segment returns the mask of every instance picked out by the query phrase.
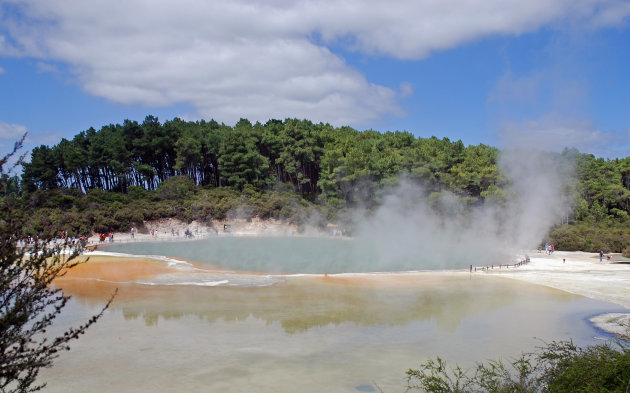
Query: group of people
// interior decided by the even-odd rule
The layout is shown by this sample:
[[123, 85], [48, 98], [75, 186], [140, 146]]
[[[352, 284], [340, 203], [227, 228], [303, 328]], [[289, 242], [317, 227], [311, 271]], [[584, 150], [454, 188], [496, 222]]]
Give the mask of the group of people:
[[[83, 242], [87, 242], [88, 236], [84, 235], [77, 237], [69, 236], [67, 232], [68, 231], [62, 231], [61, 234], [60, 241], [65, 241], [67, 245], [68, 244], [73, 245], [79, 241]], [[58, 239], [56, 237], [52, 242], [56, 243]]]
[[554, 251], [555, 253], [555, 245], [553, 244], [549, 244], [547, 241], [545, 244], [545, 248], [546, 254], [551, 255]]
[[[193, 233], [190, 229], [186, 229], [183, 235], [187, 238], [191, 238], [193, 237]], [[176, 230], [172, 228], [171, 231], [171, 236], [175, 236], [180, 237], [180, 233], [178, 229], [176, 232]], [[157, 238], [158, 236], [158, 231], [154, 229], [152, 230], [151, 231], [151, 237], [153, 238]], [[131, 238], [134, 239], [136, 231], [135, 227], [130, 228]], [[203, 233], [198, 230], [195, 230], [195, 234], [199, 233]]]
[[38, 236], [36, 235], [34, 236], [30, 236], [20, 239], [18, 239], [18, 246], [22, 246], [31, 245], [37, 243], [38, 239]]
[[[88, 235], [76, 236], [71, 236], [65, 231], [61, 231], [59, 236], [55, 236], [50, 242], [54, 245], [57, 245], [57, 243], [62, 243], [73, 246], [73, 245], [78, 244], [79, 241], [84, 242], [88, 240]], [[40, 238], [36, 235], [31, 235], [33, 236], [29, 236], [17, 239], [17, 245], [20, 247], [24, 247], [29, 245], [33, 245], [39, 242]], [[12, 238], [18, 238], [13, 236], [12, 236]]]
[[103, 233], [99, 234], [99, 243], [103, 243], [103, 242], [107, 241], [111, 243], [114, 242], [114, 236], [111, 232], [107, 234], [107, 235]]

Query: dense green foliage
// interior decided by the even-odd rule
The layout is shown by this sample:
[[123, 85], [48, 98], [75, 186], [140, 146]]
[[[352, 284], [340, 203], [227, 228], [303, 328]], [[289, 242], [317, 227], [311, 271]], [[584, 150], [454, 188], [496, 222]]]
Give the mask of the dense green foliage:
[[[54, 146], [39, 146], [32, 151], [31, 162], [24, 165], [21, 179], [14, 179], [15, 191], [23, 196], [24, 207], [32, 213], [28, 231], [36, 233], [65, 222], [78, 232], [126, 229], [131, 222], [138, 226], [144, 220], [166, 217], [209, 221], [222, 218], [236, 209], [263, 217], [275, 217], [300, 222], [304, 216], [299, 209], [316, 210], [329, 220], [342, 210], [359, 206], [370, 208], [380, 205], [385, 192], [403, 177], [422, 186], [428, 201], [437, 200], [442, 193], [456, 195], [465, 207], [505, 201], [510, 183], [498, 165], [499, 150], [485, 145], [466, 146], [460, 141], [433, 138], [417, 138], [408, 132], [358, 131], [348, 127], [336, 128], [326, 124], [294, 119], [252, 124], [243, 118], [233, 127], [212, 121], [187, 122], [177, 118], [163, 123], [148, 115], [142, 123], [131, 121], [103, 126], [99, 131], [92, 128]], [[564, 179], [566, 198], [574, 201], [574, 210], [551, 231], [549, 239], [558, 249], [619, 252], [630, 246], [630, 158], [606, 160], [567, 149], [558, 157], [575, 163], [575, 174]]]
[[60, 189], [47, 191], [38, 190], [31, 194], [25, 209], [29, 216], [25, 225], [25, 232], [31, 235], [52, 236], [65, 229], [72, 237], [92, 232], [105, 233], [114, 231], [127, 232], [132, 225], [144, 232], [143, 222], [167, 218], [176, 218], [186, 222], [195, 220], [211, 225], [213, 220], [241, 217], [275, 218], [299, 225], [305, 224], [307, 219], [320, 217], [325, 220], [325, 209], [301, 199], [299, 195], [289, 191], [275, 190], [259, 191], [245, 185], [243, 192], [228, 188], [212, 188], [208, 189], [197, 187], [186, 177], [174, 176], [159, 185], [157, 191], [147, 191], [134, 186], [126, 194], [95, 189], [83, 195], [73, 190]]
[[395, 180], [401, 173], [424, 183], [434, 191], [448, 189], [477, 200], [492, 192], [492, 186], [501, 183], [500, 173], [496, 165], [497, 149], [482, 145], [465, 147], [461, 141], [416, 138], [408, 132], [381, 133], [373, 131], [360, 132], [347, 127], [335, 128], [327, 124], [317, 124], [304, 120], [288, 119], [283, 122], [272, 120], [263, 125], [242, 119], [233, 127], [211, 121], [186, 122], [177, 118], [162, 124], [149, 115], [142, 124], [128, 120], [121, 124], [103, 126], [98, 132], [92, 128], [78, 134], [70, 141], [64, 139], [54, 147], [42, 146], [33, 149], [30, 163], [23, 165], [22, 186], [28, 192], [39, 190], [74, 189], [86, 194], [95, 189], [127, 193], [135, 186], [147, 190], [156, 190], [161, 183], [174, 176], [187, 176], [195, 185], [210, 188], [230, 187], [242, 191], [247, 184], [258, 190], [270, 188], [279, 183], [288, 184], [305, 199], [336, 206], [347, 206], [359, 203], [373, 203], [379, 189]]
[[414, 391], [436, 393], [472, 393], [476, 392], [505, 393], [519, 392], [523, 393], [554, 392], [626, 392], [630, 390], [630, 347], [622, 343], [617, 346], [610, 344], [603, 344], [580, 348], [568, 341], [550, 343], [535, 353], [525, 354], [507, 366], [502, 361], [490, 361], [478, 364], [472, 373], [464, 370], [458, 366], [450, 370], [439, 356], [436, 361], [428, 360], [417, 369], [407, 370], [408, 384], [408, 391]]
[[[572, 191], [574, 203], [573, 213], [568, 223], [554, 228], [549, 235], [551, 239], [561, 250], [579, 250], [595, 252], [602, 250], [609, 252], [620, 252], [630, 248], [630, 157], [622, 159], [609, 160], [597, 159], [592, 155], [586, 154], [575, 154], [576, 178]], [[630, 254], [630, 249], [625, 253]]]

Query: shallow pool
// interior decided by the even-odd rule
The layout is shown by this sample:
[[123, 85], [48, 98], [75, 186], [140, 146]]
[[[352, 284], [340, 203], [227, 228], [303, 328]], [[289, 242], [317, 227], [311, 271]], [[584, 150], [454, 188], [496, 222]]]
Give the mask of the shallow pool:
[[56, 329], [80, 323], [96, 312], [115, 287], [120, 294], [101, 320], [49, 369], [42, 373], [42, 380], [49, 381], [45, 392], [244, 392], [362, 392], [369, 391], [404, 392], [406, 370], [438, 355], [450, 362], [469, 367], [476, 361], [501, 357], [507, 359], [541, 345], [543, 341], [573, 338], [577, 344], [591, 344], [611, 337], [593, 327], [587, 320], [591, 315], [617, 310], [621, 307], [556, 290], [502, 278], [456, 272], [433, 272], [398, 274], [321, 275], [287, 276], [270, 286], [241, 286], [145, 285], [125, 278], [124, 270], [110, 280], [74, 277], [57, 282], [73, 299]]

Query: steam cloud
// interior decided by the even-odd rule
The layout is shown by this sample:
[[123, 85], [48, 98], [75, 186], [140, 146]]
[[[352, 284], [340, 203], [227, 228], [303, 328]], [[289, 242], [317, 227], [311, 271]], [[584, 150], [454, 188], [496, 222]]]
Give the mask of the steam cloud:
[[403, 179], [399, 186], [385, 198], [383, 205], [370, 217], [358, 221], [356, 239], [360, 246], [368, 249], [378, 262], [377, 270], [388, 270], [388, 266], [402, 260], [416, 260], [418, 268], [449, 268], [506, 263], [522, 250], [534, 249], [540, 244], [550, 227], [568, 212], [570, 203], [563, 190], [571, 176], [572, 166], [558, 155], [517, 149], [503, 150], [499, 160], [501, 168], [508, 179], [507, 198], [502, 202], [488, 202], [471, 208], [465, 208], [459, 198], [449, 193], [428, 196], [423, 188]]

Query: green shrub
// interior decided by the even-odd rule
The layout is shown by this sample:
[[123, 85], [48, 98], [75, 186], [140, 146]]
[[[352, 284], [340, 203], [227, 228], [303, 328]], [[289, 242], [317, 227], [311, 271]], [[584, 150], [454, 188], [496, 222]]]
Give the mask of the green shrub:
[[549, 238], [551, 243], [555, 244], [558, 250], [574, 251], [578, 250], [590, 252], [598, 252], [601, 250], [612, 252], [621, 252], [627, 245], [630, 241], [630, 226], [615, 220], [607, 220], [604, 222], [579, 222], [571, 224], [566, 224], [552, 229], [549, 234]]
[[194, 193], [196, 189], [194, 182], [186, 176], [172, 176], [160, 184], [157, 191], [161, 198], [164, 199], [182, 201], [186, 199]]
[[609, 344], [594, 345], [583, 349], [575, 346], [570, 340], [548, 344], [535, 353], [525, 354], [507, 366], [500, 361], [490, 361], [478, 364], [472, 374], [458, 367], [448, 368], [443, 360], [438, 357], [436, 361], [428, 360], [417, 369], [407, 370], [408, 390], [415, 391], [437, 393], [491, 392], [496, 393], [521, 392], [525, 393], [544, 392], [630, 392], [630, 349], [626, 344], [620, 343], [616, 346]]
[[541, 360], [550, 365], [539, 380], [551, 392], [627, 392], [630, 388], [630, 351], [627, 347], [615, 348], [611, 345], [597, 345], [588, 347], [584, 349], [577, 348], [570, 343], [559, 343], [550, 345], [541, 355]]

